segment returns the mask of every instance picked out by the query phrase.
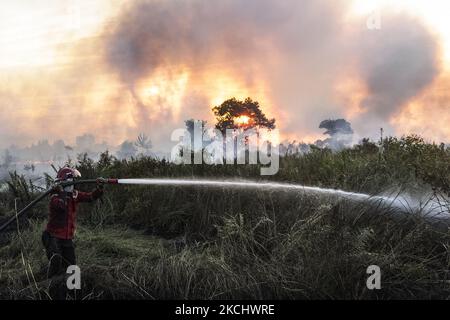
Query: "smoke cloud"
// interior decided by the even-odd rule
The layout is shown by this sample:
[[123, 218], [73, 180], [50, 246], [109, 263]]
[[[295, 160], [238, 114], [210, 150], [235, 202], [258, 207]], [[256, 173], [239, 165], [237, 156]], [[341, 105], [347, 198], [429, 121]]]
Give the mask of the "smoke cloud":
[[[350, 0], [238, 0], [216, 1], [137, 0], [124, 2], [103, 27], [94, 34], [58, 48], [58, 56], [64, 56], [63, 61], [53, 68], [32, 69], [18, 76], [0, 78], [1, 117], [2, 121], [0, 145], [23, 144], [42, 139], [72, 141], [87, 132], [95, 134], [97, 140], [116, 146], [127, 140], [134, 140], [141, 131], [151, 137], [154, 149], [171, 149], [170, 132], [184, 126], [184, 120], [194, 118], [213, 122], [212, 107], [234, 96], [240, 100], [248, 96], [259, 101], [268, 117], [276, 119], [283, 138], [312, 142], [323, 135], [317, 127], [322, 120], [344, 118], [351, 122], [356, 135], [375, 137], [383, 126], [388, 134], [403, 134], [409, 128], [411, 103], [431, 89], [441, 70], [438, 40], [420, 20], [401, 14], [382, 13], [382, 26], [380, 30], [367, 30], [365, 18], [349, 17]], [[450, 133], [439, 127], [427, 131], [428, 139], [450, 139]], [[429, 101], [423, 97], [417, 101]]]
[[[354, 21], [349, 26], [344, 16], [349, 4], [345, 1], [304, 1], [233, 0], [220, 2], [204, 1], [140, 1], [127, 7], [112, 34], [107, 40], [107, 61], [133, 93], [139, 80], [150, 77], [159, 68], [186, 68], [201, 78], [214, 76], [214, 71], [226, 72], [251, 88], [258, 83], [264, 83], [264, 98], [268, 103], [269, 112], [278, 118], [281, 130], [292, 135], [310, 135], [323, 118], [349, 116], [360, 135], [374, 136], [378, 134], [378, 128], [384, 126], [391, 135], [396, 133], [390, 126], [391, 117], [430, 84], [438, 73], [438, 50], [435, 38], [419, 21], [404, 15], [383, 15], [383, 29], [375, 31], [368, 30], [364, 21]], [[366, 93], [359, 105], [360, 112], [356, 115], [349, 115], [346, 111], [347, 106], [339, 103], [336, 99], [335, 87], [347, 70], [354, 70], [354, 76], [361, 81]], [[148, 107], [138, 97], [136, 106], [140, 111], [141, 119], [149, 119]], [[200, 115], [209, 112], [209, 106], [202, 104], [191, 108], [201, 108]], [[195, 110], [184, 109], [187, 119]], [[208, 91], [208, 83], [202, 83], [203, 90]], [[190, 79], [193, 88], [198, 79]], [[354, 92], [344, 92], [350, 96]]]
[[[361, 35], [360, 49], [357, 53], [360, 58], [358, 70], [362, 79], [366, 85], [368, 92], [367, 96], [362, 100], [361, 106], [364, 112], [360, 118], [359, 130], [360, 134], [369, 134], [369, 130], [375, 131], [377, 127], [385, 125], [412, 99], [422, 93], [424, 89], [428, 87], [438, 75], [440, 67], [438, 54], [439, 50], [436, 40], [425, 27], [416, 20], [407, 16], [386, 15], [383, 20], [383, 29], [379, 32], [366, 32]], [[361, 121], [366, 126], [366, 130], [361, 129]], [[390, 134], [396, 133], [389, 127]]]

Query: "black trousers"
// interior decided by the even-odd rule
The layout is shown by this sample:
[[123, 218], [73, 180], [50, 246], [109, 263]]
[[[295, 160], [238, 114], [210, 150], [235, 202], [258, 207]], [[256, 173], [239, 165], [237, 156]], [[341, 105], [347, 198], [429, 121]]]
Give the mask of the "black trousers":
[[50, 278], [57, 275], [65, 274], [68, 266], [76, 264], [75, 248], [72, 240], [60, 239], [56, 238], [52, 236], [45, 230], [42, 235], [42, 241], [44, 246], [46, 250], [46, 254], [49, 260], [48, 277]]

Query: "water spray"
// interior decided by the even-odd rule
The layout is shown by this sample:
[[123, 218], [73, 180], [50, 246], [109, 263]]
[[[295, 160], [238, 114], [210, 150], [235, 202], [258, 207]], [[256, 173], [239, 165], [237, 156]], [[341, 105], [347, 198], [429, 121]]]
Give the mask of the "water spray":
[[[407, 211], [410, 206], [408, 203], [396, 197], [395, 198], [384, 196], [373, 196], [362, 193], [349, 192], [341, 190], [306, 186], [286, 183], [245, 181], [200, 180], [180, 179], [162, 179], [158, 178], [146, 179], [110, 179], [98, 178], [99, 179], [81, 180], [58, 183], [30, 203], [0, 226], [0, 233], [6, 228], [48, 195], [55, 191], [56, 187], [64, 187], [72, 185], [95, 184], [130, 185], [176, 186], [191, 186], [217, 188], [238, 188], [268, 190], [278, 190], [302, 192], [312, 194], [335, 196], [345, 199], [360, 202], [369, 201], [375, 204], [394, 208], [401, 211]], [[434, 214], [425, 216], [425, 217], [434, 220], [441, 220], [450, 223], [450, 213], [437, 208], [429, 207], [427, 211]]]

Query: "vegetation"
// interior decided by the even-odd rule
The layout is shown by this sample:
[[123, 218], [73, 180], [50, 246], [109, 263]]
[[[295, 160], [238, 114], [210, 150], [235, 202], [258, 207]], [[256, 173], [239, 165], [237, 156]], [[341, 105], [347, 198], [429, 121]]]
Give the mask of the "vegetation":
[[275, 119], [268, 119], [262, 111], [258, 102], [254, 101], [250, 98], [247, 98], [243, 101], [237, 100], [236, 98], [232, 98], [225, 101], [220, 105], [213, 108], [212, 110], [216, 118], [217, 122], [215, 128], [224, 133], [227, 129], [250, 128], [256, 128], [275, 129]]
[[[76, 299], [130, 298], [135, 299], [361, 299], [450, 299], [450, 234], [447, 226], [432, 225], [411, 208], [409, 217], [394, 215], [395, 209], [330, 197], [293, 192], [170, 187], [108, 186], [102, 203], [83, 206], [79, 214], [79, 231], [76, 239], [78, 262], [82, 270], [82, 290], [77, 293]], [[430, 192], [430, 196], [450, 196], [450, 149], [440, 145], [428, 144], [417, 136], [384, 139], [382, 147], [367, 140], [352, 148], [336, 152], [311, 146], [311, 152], [303, 155], [290, 155], [281, 158], [279, 174], [264, 179], [377, 194], [389, 191]], [[0, 237], [0, 299], [50, 299], [46, 270], [47, 263], [40, 240], [45, 221], [47, 203], [41, 203], [29, 216], [28, 223], [20, 223], [19, 232], [11, 232]], [[85, 156], [79, 156], [77, 167], [86, 178], [105, 177], [169, 177], [229, 179], [238, 178], [260, 180], [258, 165], [177, 165], [161, 160], [143, 157], [120, 161], [105, 152], [97, 162]], [[0, 218], [13, 215], [15, 205], [21, 207], [41, 191], [22, 177], [12, 174], [0, 195]], [[366, 268], [373, 264], [380, 266], [382, 273], [382, 290], [368, 290], [366, 286]], [[449, 211], [449, 202], [444, 200], [443, 209]]]

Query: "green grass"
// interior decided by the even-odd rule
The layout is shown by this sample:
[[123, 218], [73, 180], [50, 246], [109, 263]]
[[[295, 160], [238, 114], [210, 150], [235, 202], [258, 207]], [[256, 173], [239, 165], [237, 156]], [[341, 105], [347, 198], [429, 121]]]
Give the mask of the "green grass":
[[[297, 217], [287, 229], [277, 225], [266, 215], [252, 222], [243, 214], [225, 218], [214, 241], [190, 242], [180, 246], [174, 240], [166, 240], [124, 227], [81, 227], [76, 240], [78, 263], [82, 269], [82, 289], [77, 298], [90, 299], [237, 299], [355, 299], [420, 298], [425, 299], [450, 297], [449, 285], [441, 281], [449, 279], [448, 271], [449, 259], [448, 245], [450, 241], [448, 232], [437, 231], [422, 221], [404, 221], [400, 226], [398, 221], [382, 218], [367, 217], [364, 211], [358, 219], [348, 219], [345, 213], [347, 205], [339, 204], [333, 207], [324, 205], [317, 208], [306, 218]], [[28, 231], [15, 235], [10, 243], [1, 249], [0, 256], [9, 257], [0, 264], [1, 299], [48, 299], [48, 284], [45, 280], [46, 262], [40, 243], [41, 223], [34, 223]], [[365, 285], [366, 269], [371, 263], [381, 266], [383, 290], [370, 292]]]
[[[396, 216], [394, 208], [381, 208], [369, 203], [357, 203], [337, 198], [277, 191], [231, 190], [195, 188], [143, 187], [133, 186], [119, 187], [109, 186], [103, 202], [83, 206], [79, 214], [79, 225], [76, 241], [78, 263], [82, 272], [82, 290], [69, 298], [88, 299], [450, 299], [450, 234], [447, 226], [437, 227], [417, 215]], [[434, 190], [435, 194], [447, 195], [450, 176], [450, 151], [439, 146], [427, 144], [414, 137], [401, 140], [387, 140], [382, 157], [369, 143], [334, 154], [326, 150], [316, 150], [306, 156], [282, 158], [279, 174], [268, 179], [373, 193], [389, 190]], [[51, 299], [46, 273], [47, 263], [40, 240], [48, 205], [44, 203], [35, 209], [28, 224], [21, 223], [20, 233], [10, 233], [0, 239], [0, 299]], [[123, 161], [114, 160], [105, 154], [99, 162], [80, 157], [79, 168], [86, 178], [101, 176], [112, 177], [199, 177], [260, 179], [258, 166], [199, 166], [175, 165], [162, 161], [145, 158]], [[20, 199], [19, 207], [39, 192], [27, 189], [27, 185], [12, 176], [9, 191], [0, 193], [0, 217], [13, 213], [14, 199]], [[368, 290], [366, 286], [366, 268], [373, 264], [379, 265], [382, 271], [381, 290]]]

